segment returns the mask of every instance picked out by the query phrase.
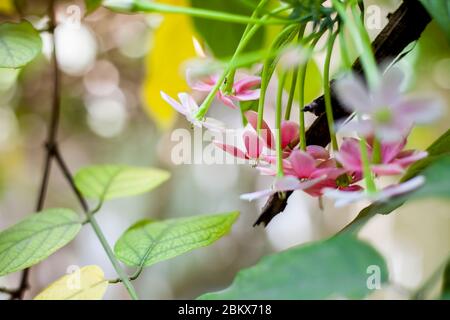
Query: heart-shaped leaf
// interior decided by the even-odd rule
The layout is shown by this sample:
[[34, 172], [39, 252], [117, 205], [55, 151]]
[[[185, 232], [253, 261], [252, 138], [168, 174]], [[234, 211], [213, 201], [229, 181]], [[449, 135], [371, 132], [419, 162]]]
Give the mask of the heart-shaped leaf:
[[204, 215], [185, 218], [172, 219], [163, 221], [154, 221], [146, 220], [138, 222], [132, 226], [120, 237], [115, 246], [114, 250], [117, 257], [122, 261], [128, 265], [141, 267], [148, 266], [160, 261], [169, 259], [195, 249], [209, 245], [228, 233], [239, 214], [238, 212], [232, 212], [223, 214], [211, 215]]
[[17, 68], [22, 67], [31, 61], [40, 53], [42, 46], [42, 42], [39, 34], [29, 22], [23, 22], [19, 23], [4, 23], [0, 24], [0, 68]]
[[48, 209], [32, 215], [13, 226], [5, 230], [0, 233], [0, 276], [21, 270], [31, 266], [43, 260], [75, 238], [81, 227], [80, 219], [76, 213], [68, 209]]
[[133, 167], [117, 165], [99, 165], [82, 168], [78, 171], [74, 177], [76, 186], [85, 197], [97, 199], [101, 201], [116, 198], [141, 194], [149, 191], [155, 188], [170, 178], [170, 173], [163, 170], [152, 168]]

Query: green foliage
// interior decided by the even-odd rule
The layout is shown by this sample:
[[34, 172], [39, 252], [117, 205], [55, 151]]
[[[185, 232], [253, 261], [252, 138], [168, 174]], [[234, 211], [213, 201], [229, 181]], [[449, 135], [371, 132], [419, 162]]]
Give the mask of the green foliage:
[[48, 209], [30, 216], [24, 220], [0, 233], [0, 276], [21, 270], [31, 266], [43, 260], [75, 238], [81, 227], [80, 219], [76, 213], [68, 209]]
[[114, 250], [117, 257], [122, 261], [128, 265], [142, 267], [151, 265], [160, 261], [166, 260], [198, 248], [210, 245], [217, 240], [228, 233], [239, 214], [237, 211], [228, 213], [213, 215], [205, 215], [161, 221], [154, 221], [144, 220], [137, 223], [132, 226], [120, 237], [115, 246]]
[[[223, 58], [231, 56], [239, 43], [245, 28], [245, 25], [239, 24], [232, 24], [224, 22], [198, 18], [192, 18], [196, 29], [206, 42], [216, 57]], [[225, 1], [221, 0], [210, 0], [206, 1], [202, 0], [191, 0], [192, 6], [200, 8], [249, 16], [252, 14], [252, 9], [241, 1], [239, 0], [229, 0]], [[261, 48], [264, 36], [264, 28], [261, 28], [254, 36], [245, 49], [251, 51], [255, 51]]]
[[20, 23], [4, 23], [0, 24], [0, 68], [18, 68], [22, 67], [31, 61], [40, 53], [42, 46], [42, 42], [39, 34], [29, 22], [24, 21]]
[[102, 0], [85, 0], [86, 11], [88, 14], [94, 11], [100, 7], [102, 3]]
[[365, 297], [370, 291], [367, 284], [373, 271], [367, 268], [371, 266], [379, 267], [380, 282], [385, 282], [388, 278], [387, 267], [382, 257], [369, 245], [349, 235], [341, 235], [322, 241], [296, 247], [264, 258], [255, 266], [239, 272], [231, 286], [223, 291], [203, 295], [199, 299], [312, 299], [345, 298], [357, 299]]
[[450, 42], [450, 1], [434, 0], [419, 0], [426, 9], [439, 25], [445, 33]]
[[150, 168], [132, 167], [120, 165], [97, 165], [83, 168], [78, 171], [74, 177], [76, 186], [85, 197], [97, 199], [101, 201], [116, 198], [141, 194], [150, 191], [169, 179], [170, 173], [166, 171], [154, 168]]

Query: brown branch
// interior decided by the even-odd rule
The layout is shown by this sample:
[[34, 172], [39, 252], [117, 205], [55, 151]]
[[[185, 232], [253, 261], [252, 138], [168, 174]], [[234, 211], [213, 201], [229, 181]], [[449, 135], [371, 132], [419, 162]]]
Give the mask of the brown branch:
[[[59, 121], [60, 117], [60, 73], [57, 62], [56, 55], [56, 44], [54, 44], [54, 49], [52, 54], [53, 84], [51, 117], [50, 121], [48, 134], [46, 140], [45, 149], [46, 151], [44, 163], [44, 168], [39, 190], [36, 208], [36, 213], [43, 209], [48, 187], [51, 168], [52, 159], [54, 155], [54, 149], [56, 145], [56, 141]], [[20, 282], [18, 288], [14, 290], [7, 290], [11, 300], [18, 299], [23, 299], [25, 293], [29, 286], [29, 279], [30, 267], [22, 271]], [[49, 4], [48, 13], [50, 17], [50, 29], [54, 38], [54, 30], [56, 26], [55, 7], [55, 0], [51, 0]]]
[[[376, 38], [372, 44], [375, 57], [378, 63], [397, 57], [409, 44], [419, 39], [422, 32], [431, 20], [431, 18], [424, 7], [416, 0], [404, 0], [400, 7], [393, 13], [388, 16], [389, 22]], [[325, 147], [329, 144], [330, 140], [329, 130], [326, 119], [324, 97], [320, 96], [304, 108], [304, 111], [313, 112], [318, 117], [309, 128], [306, 134], [307, 145], [317, 145]], [[267, 225], [275, 216], [283, 211], [287, 204], [288, 198], [293, 192], [285, 194], [284, 198], [280, 198], [278, 193], [273, 194], [268, 200], [262, 209], [261, 214], [253, 226], [261, 224]], [[335, 121], [349, 116], [349, 114], [342, 106], [336, 97], [333, 88], [333, 81], [331, 81], [331, 87], [333, 114]], [[362, 73], [362, 69], [358, 59], [351, 68], [357, 73]]]

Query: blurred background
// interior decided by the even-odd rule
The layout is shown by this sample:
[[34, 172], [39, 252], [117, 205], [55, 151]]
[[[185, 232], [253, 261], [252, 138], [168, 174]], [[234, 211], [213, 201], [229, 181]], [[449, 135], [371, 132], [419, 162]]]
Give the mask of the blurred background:
[[[239, 200], [239, 194], [268, 187], [271, 180], [260, 176], [248, 165], [174, 165], [170, 158], [173, 145], [170, 134], [174, 128], [190, 129], [187, 123], [159, 99], [159, 91], [163, 90], [172, 95], [179, 91], [187, 90], [182, 71], [185, 61], [196, 56], [191, 37], [197, 35], [192, 21], [185, 16], [137, 15], [120, 15], [101, 9], [84, 18], [84, 5], [82, 1], [58, 1], [56, 40], [59, 64], [62, 71], [62, 115], [59, 134], [59, 145], [72, 171], [90, 164], [115, 163], [164, 168], [172, 173], [172, 178], [150, 194], [107, 202], [98, 215], [98, 219], [111, 245], [135, 221], [142, 218], [168, 218], [239, 210], [241, 215], [231, 234], [213, 245], [147, 268], [135, 284], [141, 297], [147, 299], [171, 299], [194, 298], [202, 293], [219, 290], [229, 285], [238, 270], [253, 265], [263, 256], [298, 244], [325, 238], [337, 232], [350, 221], [366, 204], [337, 209], [325, 200], [323, 210], [319, 209], [318, 201], [298, 191], [293, 195], [285, 212], [277, 216], [266, 229], [252, 226], [264, 202], [249, 203]], [[43, 147], [51, 105], [52, 76], [48, 58], [52, 48], [50, 36], [44, 32], [42, 36], [44, 43], [43, 54], [22, 70], [0, 69], [0, 230], [8, 227], [33, 212], [43, 168], [44, 151]], [[398, 288], [415, 288], [425, 280], [450, 253], [450, 213], [448, 200], [428, 200], [406, 204], [390, 216], [377, 216], [364, 227], [360, 236], [373, 244], [387, 259], [393, 286], [374, 294], [373, 298], [404, 298], [404, 291]], [[435, 23], [431, 23], [413, 49], [399, 64], [408, 75], [405, 89], [417, 92], [430, 92], [441, 97], [445, 106], [450, 105], [450, 44]], [[108, 278], [114, 278], [115, 274], [95, 235], [87, 224], [72, 243], [32, 269], [31, 288], [25, 297], [31, 298], [51, 282], [64, 275], [71, 265], [81, 266], [95, 264], [101, 266]], [[76, 200], [56, 166], [54, 165], [45, 206], [80, 209]], [[410, 147], [423, 149], [448, 128], [450, 114], [448, 110], [434, 126], [415, 129], [409, 142]], [[311, 100], [320, 94], [321, 77], [324, 53], [318, 52], [308, 74], [307, 98]], [[369, 31], [374, 38], [386, 22], [386, 15], [397, 8], [401, 1], [387, 1], [366, 1], [367, 7], [376, 2], [379, 22], [371, 25]], [[45, 24], [46, 0], [26, 1], [25, 17], [37, 27]], [[226, 122], [229, 128], [241, 127], [240, 114], [215, 102], [210, 115]], [[0, 23], [18, 16], [9, 1], [0, 0]], [[128, 295], [121, 285], [111, 285], [106, 294], [107, 299], [127, 299]], [[0, 278], [0, 286], [16, 288], [20, 273]], [[268, 95], [266, 120], [273, 121], [274, 96]], [[335, 50], [332, 67], [338, 72], [340, 65], [339, 50]], [[274, 27], [261, 36], [261, 41], [267, 41], [277, 31]], [[185, 0], [173, 0], [164, 2], [187, 5]], [[276, 86], [276, 78], [271, 85]]]

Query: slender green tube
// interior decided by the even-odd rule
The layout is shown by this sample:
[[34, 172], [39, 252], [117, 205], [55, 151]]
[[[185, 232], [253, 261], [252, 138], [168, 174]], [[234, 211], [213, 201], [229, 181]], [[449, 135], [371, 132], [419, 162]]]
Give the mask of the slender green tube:
[[293, 23], [292, 21], [287, 19], [272, 18], [263, 20], [242, 15], [199, 8], [186, 7], [167, 4], [144, 0], [105, 0], [103, 4], [106, 8], [113, 10], [124, 12], [168, 13], [173, 14], [183, 14], [199, 18], [209, 19], [219, 21], [242, 24], [248, 24], [263, 25], [276, 24], [280, 25]]
[[[298, 67], [296, 67], [293, 71], [288, 101], [286, 107], [285, 116], [285, 120], [289, 120], [293, 102], [294, 99], [298, 73]], [[306, 24], [303, 24], [301, 28], [298, 35], [298, 42], [300, 43], [303, 37]]]
[[331, 93], [329, 81], [330, 75], [330, 64], [334, 43], [338, 34], [339, 33], [332, 33], [332, 30], [330, 30], [330, 35], [328, 40], [326, 57], [325, 59], [323, 79], [324, 89], [324, 95], [326, 115], [327, 120], [329, 129], [330, 139], [334, 151], [338, 151], [339, 148], [336, 137], [335, 129], [333, 112], [331, 100]]
[[[236, 70], [237, 69], [233, 68], [226, 77], [227, 81], [223, 89], [225, 89], [223, 91], [228, 94], [231, 93], [234, 82], [234, 81]], [[260, 10], [266, 5], [269, 0], [261, 0], [258, 5], [253, 12], [251, 16], [252, 19], [257, 18], [258, 15]], [[253, 25], [254, 24], [247, 24], [247, 25], [240, 40], [241, 41], [242, 41], [250, 30]]]
[[282, 98], [283, 90], [287, 75], [287, 72], [283, 72], [280, 78], [278, 85], [277, 93], [276, 108], [276, 120], [275, 118], [276, 123], [275, 128], [276, 126], [276, 141], [277, 163], [277, 176], [281, 178], [284, 174], [283, 167], [283, 160], [282, 156], [283, 152], [281, 142], [281, 132], [282, 110]]
[[358, 13], [356, 6], [353, 5], [351, 8], [354, 19], [350, 18], [346, 11], [345, 6], [337, 0], [332, 0], [333, 7], [335, 8], [349, 30], [360, 54], [361, 63], [366, 76], [366, 78], [370, 88], [373, 88], [377, 86], [379, 81], [379, 75], [377, 65], [372, 50], [371, 43], [363, 24], [360, 19], [356, 17]]
[[375, 193], [376, 191], [376, 186], [373, 179], [372, 173], [370, 169], [370, 164], [368, 154], [367, 143], [365, 138], [361, 138], [360, 143], [360, 147], [361, 159], [363, 167], [363, 174], [366, 187], [368, 193]]

